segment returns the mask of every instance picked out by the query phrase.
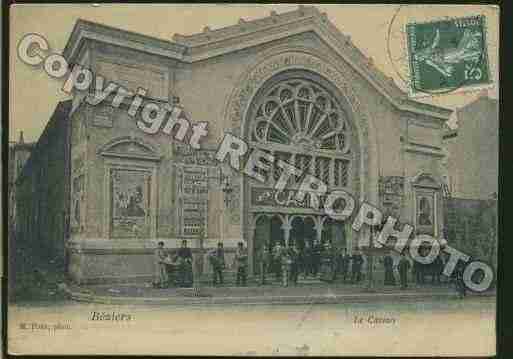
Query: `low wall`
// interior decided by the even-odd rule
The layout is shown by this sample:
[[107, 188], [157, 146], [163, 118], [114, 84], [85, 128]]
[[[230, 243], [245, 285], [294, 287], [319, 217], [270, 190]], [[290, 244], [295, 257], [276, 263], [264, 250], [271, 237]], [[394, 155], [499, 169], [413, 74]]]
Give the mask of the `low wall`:
[[[72, 280], [79, 284], [97, 284], [110, 283], [151, 282], [155, 272], [155, 258], [154, 253], [159, 241], [164, 242], [164, 249], [173, 257], [177, 252], [181, 243], [181, 239], [122, 240], [102, 239], [72, 240], [68, 246], [69, 259], [68, 272]], [[209, 250], [216, 248], [219, 239], [205, 239], [204, 244], [202, 263], [203, 274], [213, 273], [208, 261], [207, 256]], [[225, 252], [225, 259], [227, 266], [231, 266], [233, 262], [237, 243], [241, 240], [229, 239], [223, 241]], [[199, 240], [187, 240], [193, 254], [193, 261], [198, 261], [200, 256]]]

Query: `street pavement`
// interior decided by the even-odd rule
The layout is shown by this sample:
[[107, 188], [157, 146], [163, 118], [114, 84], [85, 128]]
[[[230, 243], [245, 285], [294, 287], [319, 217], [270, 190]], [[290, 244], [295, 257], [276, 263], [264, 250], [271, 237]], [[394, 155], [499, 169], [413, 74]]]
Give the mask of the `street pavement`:
[[[355, 284], [310, 282], [293, 286], [283, 287], [277, 284], [272, 285], [239, 287], [227, 286], [214, 287], [210, 286], [203, 286], [199, 289], [189, 288], [153, 288], [150, 283], [121, 284], [113, 285], [87, 285], [83, 286], [69, 285], [64, 289], [70, 299], [79, 301], [109, 304], [209, 304], [323, 304], [369, 302], [378, 302], [416, 299], [421, 300], [437, 298], [441, 299], [457, 298], [457, 294], [452, 284], [446, 283], [439, 285], [418, 285], [412, 284], [406, 289], [402, 289], [398, 286], [386, 286], [377, 283], [370, 289], [367, 282]], [[495, 290], [484, 293], [468, 293], [468, 296], [495, 296]]]
[[[148, 355], [224, 355], [277, 356], [282, 355], [305, 356], [375, 355], [382, 356], [484, 356], [493, 355], [495, 350], [495, 297], [470, 296], [464, 300], [452, 299], [417, 298], [401, 301], [381, 301], [377, 294], [374, 302], [361, 303], [274, 305], [182, 305], [160, 306], [141, 304], [104, 304], [69, 301], [46, 303], [15, 304], [10, 306], [8, 331], [10, 351], [22, 354], [44, 354], [53, 356], [57, 353], [63, 354]], [[94, 313], [113, 313], [130, 315], [130, 320], [92, 320]], [[30, 323], [53, 325], [61, 323], [67, 329], [55, 330], [24, 330]]]

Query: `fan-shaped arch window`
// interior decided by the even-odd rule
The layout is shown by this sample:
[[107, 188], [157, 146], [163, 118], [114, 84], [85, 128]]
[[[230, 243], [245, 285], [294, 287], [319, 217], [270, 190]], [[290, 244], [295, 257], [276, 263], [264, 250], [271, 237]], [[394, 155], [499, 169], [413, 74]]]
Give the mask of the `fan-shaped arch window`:
[[[337, 187], [347, 187], [349, 183], [349, 173], [352, 156], [351, 140], [352, 136], [349, 116], [331, 92], [317, 82], [307, 78], [295, 78], [283, 79], [275, 83], [261, 93], [255, 108], [249, 131], [249, 137], [254, 145], [273, 152], [276, 159], [284, 160], [302, 170], [314, 175], [328, 184]], [[280, 177], [281, 169], [275, 162], [272, 170], [274, 174], [270, 177], [276, 181]]]
[[305, 145], [314, 149], [331, 150], [347, 155], [350, 151], [350, 129], [347, 122], [347, 114], [338, 104], [335, 98], [326, 90], [317, 84], [309, 80], [291, 79], [277, 84], [267, 91], [257, 111], [252, 131], [252, 140], [258, 143], [274, 143], [291, 146]]

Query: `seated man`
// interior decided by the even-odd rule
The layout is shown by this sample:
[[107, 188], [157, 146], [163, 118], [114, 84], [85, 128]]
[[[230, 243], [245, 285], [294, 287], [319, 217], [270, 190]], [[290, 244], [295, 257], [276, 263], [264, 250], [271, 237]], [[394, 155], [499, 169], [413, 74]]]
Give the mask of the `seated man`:
[[178, 285], [182, 287], [192, 287], [193, 282], [192, 259], [192, 253], [191, 249], [187, 247], [187, 240], [183, 240], [181, 248], [178, 251], [177, 257], [178, 271]]

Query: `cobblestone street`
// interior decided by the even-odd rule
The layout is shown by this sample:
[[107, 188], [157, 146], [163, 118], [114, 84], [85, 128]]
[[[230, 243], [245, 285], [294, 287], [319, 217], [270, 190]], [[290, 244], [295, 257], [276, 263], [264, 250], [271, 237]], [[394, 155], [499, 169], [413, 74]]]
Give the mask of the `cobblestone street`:
[[[45, 305], [11, 306], [9, 322], [10, 352], [16, 352], [18, 347], [39, 354], [63, 353], [79, 354], [144, 354], [150, 352], [156, 355], [217, 354], [260, 355], [371, 355], [377, 353], [419, 355], [425, 354], [442, 356], [457, 350], [462, 355], [489, 355], [495, 343], [494, 331], [495, 297], [470, 297], [464, 300], [452, 299], [418, 299], [384, 302], [376, 297], [376, 302], [368, 303], [313, 305], [282, 305], [192, 306], [186, 305], [166, 306], [144, 305], [108, 305], [70, 301]], [[40, 327], [59, 324], [62, 329], [21, 329], [21, 325], [35, 323]], [[105, 320], [112, 312], [120, 318], [122, 314], [130, 316], [130, 320]], [[104, 320], [91, 320], [93, 311], [100, 314]]]

